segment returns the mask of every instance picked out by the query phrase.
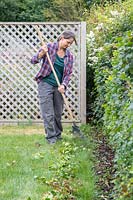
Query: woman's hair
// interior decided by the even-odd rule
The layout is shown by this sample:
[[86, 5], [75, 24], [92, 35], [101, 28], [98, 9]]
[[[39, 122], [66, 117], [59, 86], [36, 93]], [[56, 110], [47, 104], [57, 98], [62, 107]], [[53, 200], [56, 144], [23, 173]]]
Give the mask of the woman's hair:
[[74, 41], [77, 46], [77, 40], [76, 42], [75, 34], [73, 32], [69, 31], [65, 31], [59, 36], [60, 37], [56, 40], [59, 41], [63, 38], [62, 37], [65, 39], [68, 39], [73, 38]]

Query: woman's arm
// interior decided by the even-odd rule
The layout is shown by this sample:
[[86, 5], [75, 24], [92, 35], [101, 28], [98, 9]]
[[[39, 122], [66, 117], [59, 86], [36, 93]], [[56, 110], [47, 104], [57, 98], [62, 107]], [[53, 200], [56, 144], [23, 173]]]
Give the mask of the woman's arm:
[[65, 86], [65, 90], [66, 89], [68, 85], [72, 74], [73, 68], [74, 59], [72, 53], [71, 55], [70, 53], [69, 58], [67, 62], [63, 77], [63, 81], [62, 81], [61, 85], [64, 85]]
[[32, 57], [31, 62], [32, 64], [36, 64], [40, 62], [40, 60], [47, 54], [45, 53], [49, 51], [48, 50], [47, 45], [43, 45], [40, 49], [37, 54]]

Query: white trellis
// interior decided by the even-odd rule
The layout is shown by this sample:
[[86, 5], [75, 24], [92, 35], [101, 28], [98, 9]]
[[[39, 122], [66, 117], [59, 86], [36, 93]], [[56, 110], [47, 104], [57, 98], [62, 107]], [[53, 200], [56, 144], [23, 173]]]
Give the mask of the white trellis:
[[[9, 123], [15, 122], [22, 121], [22, 122], [31, 120], [34, 122], [41, 122], [41, 118], [40, 114], [39, 103], [37, 93], [37, 84], [34, 79], [36, 74], [40, 68], [40, 64], [34, 65], [30, 63], [31, 58], [37, 51], [40, 47], [40, 41], [35, 29], [35, 25], [39, 25], [41, 31], [42, 31], [45, 42], [55, 41], [61, 33], [65, 30], [70, 30], [74, 32], [77, 40], [78, 46], [72, 44], [71, 50], [75, 56], [75, 60], [73, 73], [67, 92], [67, 96], [71, 110], [72, 110], [75, 121], [84, 123], [86, 120], [86, 37], [86, 26], [85, 22], [67, 22], [63, 23], [0, 23], [0, 123], [10, 122]], [[68, 111], [64, 109], [63, 117], [62, 118], [63, 122], [71, 122]]]

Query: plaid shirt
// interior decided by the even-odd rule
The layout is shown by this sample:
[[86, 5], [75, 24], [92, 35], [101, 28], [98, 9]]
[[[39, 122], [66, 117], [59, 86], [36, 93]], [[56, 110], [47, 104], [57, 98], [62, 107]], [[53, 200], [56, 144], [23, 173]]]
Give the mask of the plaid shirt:
[[[45, 54], [44, 57], [40, 60], [39, 58], [38, 60], [38, 55], [41, 50], [42, 49], [40, 49], [37, 54], [32, 57], [31, 62], [33, 64], [39, 63], [42, 59], [42, 63], [41, 68], [37, 74], [35, 78], [35, 79], [37, 82], [38, 83], [45, 77], [49, 75], [51, 72], [52, 71], [47, 58]], [[67, 48], [66, 51], [64, 59], [64, 69], [62, 83], [60, 83], [66, 86], [64, 87], [67, 87], [72, 73], [73, 63], [73, 56]], [[55, 61], [56, 55], [59, 45], [59, 43], [57, 42], [53, 43], [51, 43], [47, 44], [48, 50], [49, 55], [52, 63], [54, 67], [54, 63]]]

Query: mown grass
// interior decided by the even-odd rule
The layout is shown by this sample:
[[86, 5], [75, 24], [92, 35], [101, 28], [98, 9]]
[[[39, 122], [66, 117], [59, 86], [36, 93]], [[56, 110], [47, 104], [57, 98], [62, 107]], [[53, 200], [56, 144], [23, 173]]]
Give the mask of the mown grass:
[[[90, 136], [87, 136], [87, 139], [83, 140], [73, 137], [69, 132], [70, 128], [65, 128], [63, 135], [63, 140], [59, 142], [53, 146], [49, 146], [46, 142], [43, 134], [36, 134], [39, 133], [43, 133], [43, 126], [24, 126], [1, 126], [0, 129], [0, 182], [0, 200], [25, 200], [29, 199], [34, 200], [39, 200], [44, 199], [44, 194], [52, 191], [53, 190], [52, 186], [46, 184], [46, 181], [50, 181], [57, 178], [60, 184], [63, 179], [65, 180], [64, 175], [66, 173], [66, 169], [69, 167], [72, 171], [67, 174], [67, 182], [69, 178], [69, 173], [74, 175], [72, 179], [71, 187], [73, 188], [75, 198], [78, 200], [91, 200], [95, 199], [96, 190], [95, 185], [95, 177], [93, 169], [93, 158], [92, 154], [93, 144]], [[69, 166], [63, 167], [61, 159], [68, 160], [67, 148], [65, 154], [64, 151], [67, 145], [68, 151], [72, 147], [72, 155], [69, 154]]]

